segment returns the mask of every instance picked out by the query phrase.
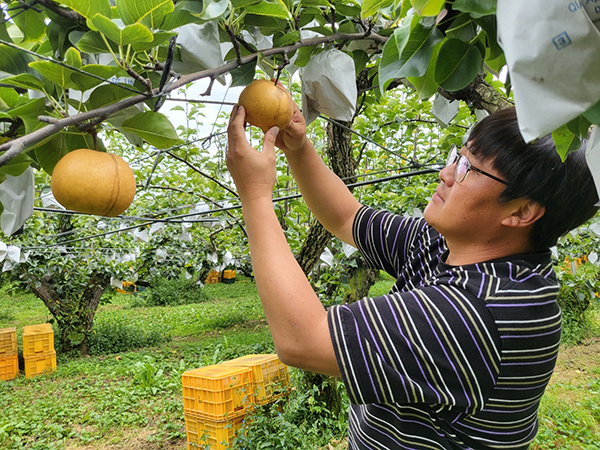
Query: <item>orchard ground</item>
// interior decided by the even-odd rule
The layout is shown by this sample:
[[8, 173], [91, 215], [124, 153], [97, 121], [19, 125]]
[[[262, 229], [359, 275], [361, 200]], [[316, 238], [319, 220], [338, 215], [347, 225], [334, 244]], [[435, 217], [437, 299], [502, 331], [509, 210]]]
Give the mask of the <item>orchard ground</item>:
[[[136, 296], [120, 294], [99, 308], [95, 324], [97, 354], [85, 357], [59, 356], [56, 373], [28, 379], [21, 372], [15, 380], [0, 383], [0, 449], [135, 450], [185, 449], [186, 441], [181, 389], [181, 373], [194, 368], [222, 362], [248, 353], [273, 353], [273, 345], [254, 285], [250, 280], [240, 280], [233, 284], [206, 285], [208, 300], [201, 303], [167, 307], [134, 307]], [[600, 436], [600, 335], [589, 338], [578, 345], [562, 348], [556, 370], [542, 403], [539, 434], [531, 449], [597, 449]], [[263, 409], [248, 429], [248, 441], [238, 444], [238, 448], [346, 449], [345, 417], [335, 418], [315, 404], [313, 393], [305, 391], [300, 370], [290, 369], [293, 390], [280, 411]], [[5, 294], [0, 297], [0, 328], [17, 326], [20, 346], [23, 325], [46, 322], [50, 317], [42, 302], [31, 295], [12, 297]], [[153, 346], [135, 350], [109, 353], [111, 349], [133, 342], [141, 342], [149, 335], [164, 337], [163, 341]], [[386, 293], [393, 281], [381, 280], [372, 287], [372, 294]], [[105, 333], [113, 333], [118, 339], [108, 339]], [[594, 318], [600, 317], [595, 309]]]

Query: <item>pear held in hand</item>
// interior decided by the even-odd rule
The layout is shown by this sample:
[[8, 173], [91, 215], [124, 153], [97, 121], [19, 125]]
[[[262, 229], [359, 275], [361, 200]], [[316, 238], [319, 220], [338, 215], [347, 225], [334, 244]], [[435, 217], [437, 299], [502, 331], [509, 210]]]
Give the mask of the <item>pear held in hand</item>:
[[89, 214], [112, 217], [117, 216], [127, 209], [133, 200], [136, 190], [136, 184], [133, 172], [127, 163], [118, 155], [87, 149], [78, 149], [70, 152], [60, 159], [53, 170], [51, 182], [51, 190], [57, 201], [67, 209]]
[[238, 104], [244, 107], [246, 112], [246, 121], [251, 125], [259, 127], [264, 133], [272, 127], [276, 126], [282, 129], [288, 125], [292, 118], [294, 110], [294, 102], [289, 92], [281, 86], [276, 84], [272, 81], [262, 79], [258, 79], [249, 84], [241, 93], [239, 97]]

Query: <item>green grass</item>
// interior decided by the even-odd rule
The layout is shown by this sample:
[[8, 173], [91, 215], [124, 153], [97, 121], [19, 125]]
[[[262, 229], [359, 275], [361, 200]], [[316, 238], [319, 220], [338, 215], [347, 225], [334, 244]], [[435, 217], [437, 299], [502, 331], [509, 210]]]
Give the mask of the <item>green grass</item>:
[[[0, 383], [0, 449], [141, 450], [186, 448], [185, 426], [182, 402], [181, 374], [187, 370], [221, 362], [250, 353], [274, 353], [273, 344], [254, 284], [247, 279], [231, 284], [206, 285], [209, 300], [201, 303], [167, 307], [132, 307], [135, 298], [128, 294], [117, 295], [99, 308], [95, 322], [97, 329], [110, 324], [120, 324], [140, 333], [153, 331], [163, 333], [169, 339], [154, 347], [89, 357], [69, 357], [59, 354], [56, 372], [27, 380], [22, 373], [14, 380]], [[583, 346], [567, 348], [567, 356], [559, 365], [558, 376], [548, 389], [541, 406], [540, 430], [531, 450], [563, 448], [576, 449], [600, 449], [600, 339]], [[293, 391], [282, 411], [266, 410], [256, 417], [243, 446], [248, 449], [268, 444], [267, 448], [290, 448], [301, 449], [333, 448], [341, 450], [347, 447], [344, 438], [347, 418], [331, 416], [314, 402], [313, 393], [302, 384], [301, 371], [291, 368]], [[16, 297], [0, 296], [0, 328], [16, 326], [20, 346], [22, 326], [48, 321], [50, 317], [43, 303], [30, 294]], [[394, 281], [385, 276], [372, 287], [370, 295], [380, 295], [389, 291]]]

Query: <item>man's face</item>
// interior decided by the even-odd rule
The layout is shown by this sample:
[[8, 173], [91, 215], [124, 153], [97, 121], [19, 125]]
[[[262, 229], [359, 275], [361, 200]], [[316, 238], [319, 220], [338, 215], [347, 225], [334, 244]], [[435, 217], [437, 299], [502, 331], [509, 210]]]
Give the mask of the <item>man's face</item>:
[[[442, 169], [439, 175], [440, 181], [435, 193], [424, 211], [424, 216], [428, 223], [444, 236], [448, 240], [466, 240], [479, 238], [484, 239], [492, 233], [495, 228], [501, 226], [500, 222], [506, 215], [507, 206], [499, 203], [498, 198], [506, 187], [503, 183], [471, 169], [464, 180], [459, 183], [454, 178], [456, 162]], [[459, 152], [466, 156], [473, 166], [499, 178], [503, 178], [491, 167], [491, 162], [484, 162], [476, 159], [464, 146]]]

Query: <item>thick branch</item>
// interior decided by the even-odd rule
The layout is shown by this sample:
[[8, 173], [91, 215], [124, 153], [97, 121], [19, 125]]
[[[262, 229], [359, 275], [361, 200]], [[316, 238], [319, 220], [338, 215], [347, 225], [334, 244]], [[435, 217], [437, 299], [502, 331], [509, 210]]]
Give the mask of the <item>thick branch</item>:
[[461, 90], [453, 92], [446, 91], [440, 88], [439, 91], [441, 95], [450, 100], [462, 100], [473, 109], [481, 109], [492, 113], [498, 110], [513, 106], [513, 103], [505, 97], [485, 81], [485, 75], [480, 72], [477, 76], [468, 86]]
[[81, 15], [75, 11], [62, 7], [55, 3], [51, 0], [35, 0], [34, 3], [41, 5], [57, 14], [58, 15], [72, 21], [85, 22], [86, 18]]

